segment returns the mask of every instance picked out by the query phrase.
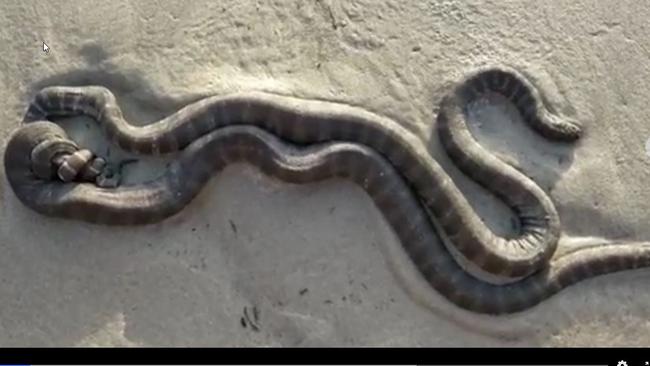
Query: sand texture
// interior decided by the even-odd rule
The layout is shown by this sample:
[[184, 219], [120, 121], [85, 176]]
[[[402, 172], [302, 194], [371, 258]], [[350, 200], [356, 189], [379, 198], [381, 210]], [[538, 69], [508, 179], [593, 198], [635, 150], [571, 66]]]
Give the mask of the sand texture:
[[[154, 121], [201, 97], [243, 90], [261, 90], [356, 105], [392, 118], [416, 134], [461, 187], [482, 217], [498, 232], [508, 225], [510, 213], [457, 171], [441, 149], [434, 130], [437, 104], [452, 83], [475, 67], [488, 63], [511, 65], [527, 71], [559, 110], [578, 119], [585, 126], [585, 137], [574, 147], [557, 147], [528, 130], [512, 106], [502, 103], [479, 103], [471, 107], [472, 129], [480, 143], [516, 164], [550, 192], [564, 225], [560, 250], [599, 240], [650, 241], [650, 159], [644, 147], [650, 135], [650, 2], [622, 1], [357, 0], [218, 1], [6, 1], [0, 2], [0, 133], [3, 143], [22, 118], [30, 96], [42, 86], [100, 84], [114, 91], [127, 119], [139, 125]], [[371, 199], [351, 182], [333, 181], [301, 186], [279, 183], [247, 165], [234, 165], [212, 179], [193, 203], [179, 214], [157, 225], [114, 228], [40, 216], [19, 203], [1, 172], [0, 189], [0, 346], [650, 346], [650, 270], [631, 271], [587, 280], [520, 314], [497, 317], [473, 314], [453, 306], [424, 283]], [[89, 118], [74, 118], [64, 123], [80, 141], [115, 155], [122, 152], [107, 143]], [[163, 167], [157, 161], [143, 161], [128, 167], [126, 181], [137, 181]], [[43, 40], [51, 47], [48, 55], [41, 50]]]

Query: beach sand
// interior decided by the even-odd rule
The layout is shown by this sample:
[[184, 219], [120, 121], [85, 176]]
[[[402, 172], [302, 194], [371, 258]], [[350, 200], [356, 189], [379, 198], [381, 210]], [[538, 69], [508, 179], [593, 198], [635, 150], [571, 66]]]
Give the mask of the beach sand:
[[[480, 214], [498, 231], [508, 220], [508, 212], [456, 170], [440, 148], [434, 128], [437, 104], [452, 83], [475, 67], [487, 63], [512, 65], [529, 73], [562, 113], [576, 117], [585, 127], [586, 135], [575, 147], [558, 147], [529, 132], [511, 106], [500, 103], [472, 106], [473, 131], [482, 144], [512, 160], [550, 192], [563, 222], [561, 249], [592, 240], [650, 241], [650, 159], [643, 148], [650, 135], [650, 40], [650, 5], [639, 1], [434, 1], [361, 0], [339, 1], [60, 1], [55, 3], [16, 0], [0, 2], [0, 133], [4, 141], [20, 121], [32, 93], [46, 85], [102, 84], [113, 90], [128, 120], [141, 124], [154, 121], [203, 96], [243, 90], [262, 90], [352, 104], [394, 119], [419, 136], [460, 185]], [[114, 228], [40, 216], [22, 205], [8, 186], [2, 169], [0, 212], [0, 346], [605, 346], [650, 345], [650, 293], [646, 291], [650, 270], [631, 271], [587, 280], [520, 314], [496, 317], [473, 314], [453, 306], [424, 283], [371, 199], [351, 182], [337, 181], [301, 186], [279, 183], [247, 165], [234, 165], [214, 178], [188, 208], [160, 225]], [[69, 124], [100, 146], [102, 137], [88, 119], [76, 118]], [[160, 167], [145, 163], [129, 166], [127, 179], [136, 180]], [[50, 48], [48, 55], [41, 51], [44, 40]]]

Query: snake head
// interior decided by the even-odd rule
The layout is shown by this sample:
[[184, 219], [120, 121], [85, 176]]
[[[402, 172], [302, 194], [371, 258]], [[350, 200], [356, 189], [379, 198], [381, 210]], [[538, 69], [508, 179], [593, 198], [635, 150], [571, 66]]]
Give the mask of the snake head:
[[100, 173], [95, 179], [95, 183], [98, 187], [105, 188], [115, 188], [119, 186], [121, 182], [121, 171], [120, 166], [113, 163], [106, 163]]
[[123, 174], [122, 175], [122, 171], [124, 166], [139, 161], [136, 159], [129, 159], [118, 162], [117, 164], [105, 162], [105, 164], [101, 170], [101, 173], [97, 176], [95, 180], [95, 184], [99, 187], [104, 188], [114, 188], [118, 187], [121, 183]]

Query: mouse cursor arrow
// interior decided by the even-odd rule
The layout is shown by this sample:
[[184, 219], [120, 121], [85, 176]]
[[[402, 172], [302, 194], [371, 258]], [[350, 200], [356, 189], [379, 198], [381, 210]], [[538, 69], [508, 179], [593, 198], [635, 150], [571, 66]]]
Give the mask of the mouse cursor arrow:
[[50, 47], [44, 42], [43, 41], [42, 49], [44, 53], [48, 54], [50, 50]]

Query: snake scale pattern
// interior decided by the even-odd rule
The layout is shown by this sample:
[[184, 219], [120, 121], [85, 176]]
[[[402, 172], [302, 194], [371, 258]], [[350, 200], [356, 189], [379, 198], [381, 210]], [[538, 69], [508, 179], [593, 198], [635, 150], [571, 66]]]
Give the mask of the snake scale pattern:
[[[109, 225], [139, 225], [159, 222], [179, 212], [194, 198], [212, 175], [234, 162], [246, 162], [259, 168], [264, 173], [290, 183], [308, 183], [333, 178], [345, 178], [365, 189], [394, 231], [410, 258], [430, 285], [454, 304], [471, 311], [490, 314], [512, 313], [528, 309], [568, 286], [586, 278], [650, 265], [650, 248], [646, 246], [606, 245], [591, 247], [553, 259], [561, 229], [559, 216], [549, 196], [532, 180], [479, 145], [468, 129], [466, 118], [467, 104], [486, 93], [498, 93], [510, 101], [533, 130], [549, 140], [567, 143], [577, 140], [583, 132], [579, 124], [548, 109], [539, 90], [517, 70], [500, 66], [480, 68], [456, 83], [441, 101], [437, 119], [437, 131], [445, 151], [460, 170], [508, 205], [520, 220], [519, 231], [511, 237], [499, 237], [487, 227], [446, 172], [436, 162], [419, 139], [395, 121], [356, 107], [330, 102], [301, 99], [263, 92], [249, 92], [203, 98], [158, 121], [142, 127], [131, 125], [124, 118], [113, 94], [104, 87], [46, 87], [37, 93], [28, 108], [22, 125], [12, 134], [6, 146], [4, 164], [7, 178], [19, 201], [41, 214]], [[105, 163], [89, 151], [78, 147], [52, 117], [88, 115], [97, 121], [108, 138], [125, 150], [137, 154], [177, 154], [160, 178], [132, 185], [102, 186], [100, 179]], [[439, 235], [444, 233], [453, 249], [482, 271], [512, 280], [504, 285], [482, 280], [460, 266]]]

